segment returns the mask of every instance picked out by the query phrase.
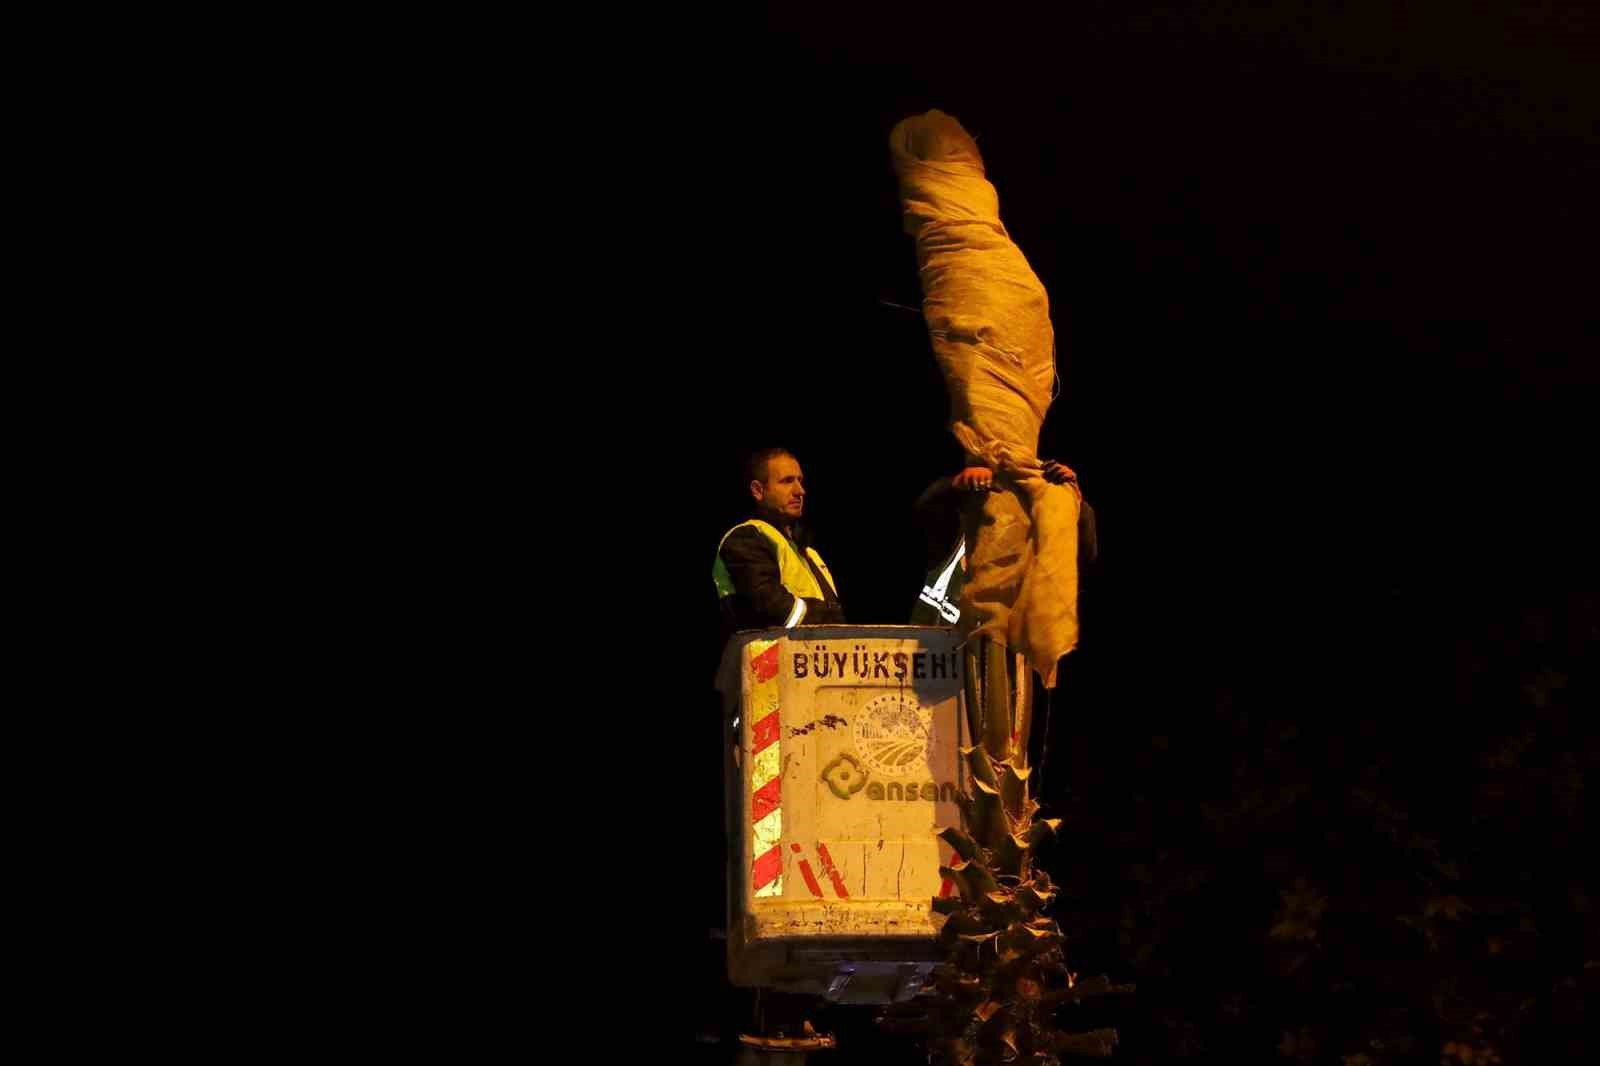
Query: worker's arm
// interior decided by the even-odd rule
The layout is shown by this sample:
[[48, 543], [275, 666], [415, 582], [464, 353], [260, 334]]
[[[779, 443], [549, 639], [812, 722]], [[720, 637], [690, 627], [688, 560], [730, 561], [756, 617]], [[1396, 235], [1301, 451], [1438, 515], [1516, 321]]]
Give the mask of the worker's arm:
[[915, 502], [913, 512], [915, 521], [925, 538], [925, 553], [928, 566], [933, 566], [950, 554], [953, 545], [961, 533], [960, 510], [960, 493], [954, 487], [952, 477], [944, 477], [932, 482]]
[[724, 600], [724, 610], [733, 612], [729, 620], [733, 628], [764, 628], [836, 623], [844, 621], [840, 608], [817, 599], [795, 597], [783, 586], [778, 562], [771, 543], [760, 533], [752, 529], [739, 529], [727, 537], [721, 548], [721, 556], [736, 591]]
[[914, 518], [927, 539], [927, 559], [930, 566], [948, 557], [954, 544], [962, 532], [961, 513], [964, 505], [980, 506], [979, 501], [994, 488], [994, 474], [988, 467], [970, 466], [952, 476], [938, 479], [926, 488], [914, 505]]

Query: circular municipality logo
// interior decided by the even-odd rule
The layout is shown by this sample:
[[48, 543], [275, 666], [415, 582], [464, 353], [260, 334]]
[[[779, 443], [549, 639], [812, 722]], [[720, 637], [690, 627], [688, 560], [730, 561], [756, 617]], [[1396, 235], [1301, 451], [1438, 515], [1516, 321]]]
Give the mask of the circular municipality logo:
[[893, 692], [874, 698], [856, 714], [853, 729], [856, 749], [871, 768], [889, 776], [902, 776], [918, 773], [925, 775], [932, 756], [932, 711], [908, 694]]

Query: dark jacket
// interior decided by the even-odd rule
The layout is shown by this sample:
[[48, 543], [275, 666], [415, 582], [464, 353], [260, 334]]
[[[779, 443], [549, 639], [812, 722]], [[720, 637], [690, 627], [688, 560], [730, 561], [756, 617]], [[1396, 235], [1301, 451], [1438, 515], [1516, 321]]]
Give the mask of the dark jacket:
[[[745, 526], [729, 534], [721, 546], [720, 555], [735, 588], [734, 594], [720, 600], [724, 629], [729, 633], [743, 629], [763, 629], [783, 626], [793, 610], [796, 597], [782, 585], [777, 555], [771, 542], [757, 530]], [[803, 550], [814, 545], [809, 530], [801, 523], [796, 523], [789, 541], [811, 571], [823, 593], [823, 599], [804, 598], [805, 610], [801, 625], [842, 624], [846, 622], [842, 603], [833, 588]]]

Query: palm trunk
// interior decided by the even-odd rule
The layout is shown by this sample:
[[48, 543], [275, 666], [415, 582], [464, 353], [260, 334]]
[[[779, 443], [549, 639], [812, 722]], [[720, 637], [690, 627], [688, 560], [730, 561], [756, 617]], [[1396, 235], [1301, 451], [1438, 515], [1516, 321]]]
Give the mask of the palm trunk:
[[[1027, 754], [1032, 712], [1032, 670], [1028, 661], [986, 638], [974, 637], [965, 648], [963, 686], [966, 721], [975, 744], [962, 750], [970, 773], [970, 792], [961, 797], [962, 829], [946, 829], [941, 835], [958, 855], [942, 872], [960, 888], [960, 895], [934, 900], [934, 909], [948, 916], [940, 937], [948, 953], [924, 999], [913, 1006], [931, 1032], [935, 1050], [945, 1062], [966, 1066], [1006, 1063], [1045, 1066], [1059, 1062], [1062, 1055], [1108, 1057], [1117, 1039], [1114, 1029], [1074, 1035], [1060, 1031], [1054, 1020], [1057, 1008], [1091, 993], [1131, 991], [1103, 980], [1085, 983], [1080, 996], [1065, 963], [1059, 926], [1042, 912], [1056, 896], [1049, 876], [1034, 863], [1034, 848], [1058, 830], [1059, 819], [1037, 819], [1039, 807], [1030, 794]], [[904, 1012], [897, 1012], [890, 1024], [904, 1024]]]

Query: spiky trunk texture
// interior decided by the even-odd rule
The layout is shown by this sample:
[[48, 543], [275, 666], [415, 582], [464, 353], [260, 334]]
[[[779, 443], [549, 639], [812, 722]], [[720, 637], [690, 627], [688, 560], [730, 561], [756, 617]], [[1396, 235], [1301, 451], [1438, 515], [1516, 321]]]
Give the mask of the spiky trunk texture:
[[970, 772], [970, 791], [960, 797], [962, 827], [941, 833], [958, 857], [940, 871], [958, 887], [959, 895], [934, 900], [934, 909], [948, 916], [940, 937], [947, 954], [927, 992], [905, 1008], [884, 1015], [888, 1028], [924, 1030], [936, 1055], [953, 1066], [985, 1066], [1002, 1063], [1041, 1066], [1058, 1063], [1062, 1056], [1109, 1057], [1118, 1037], [1113, 1029], [1067, 1034], [1056, 1025], [1055, 1014], [1062, 1005], [1094, 995], [1131, 991], [1131, 986], [1112, 986], [1104, 977], [1080, 982], [1066, 967], [1061, 929], [1045, 912], [1057, 893], [1049, 877], [1035, 862], [1035, 848], [1058, 831], [1060, 819], [1038, 819], [1039, 804], [1031, 797], [1027, 739], [1031, 728], [1032, 674], [1026, 661], [984, 638], [968, 643], [964, 663], [964, 696], [972, 747], [961, 751]]

